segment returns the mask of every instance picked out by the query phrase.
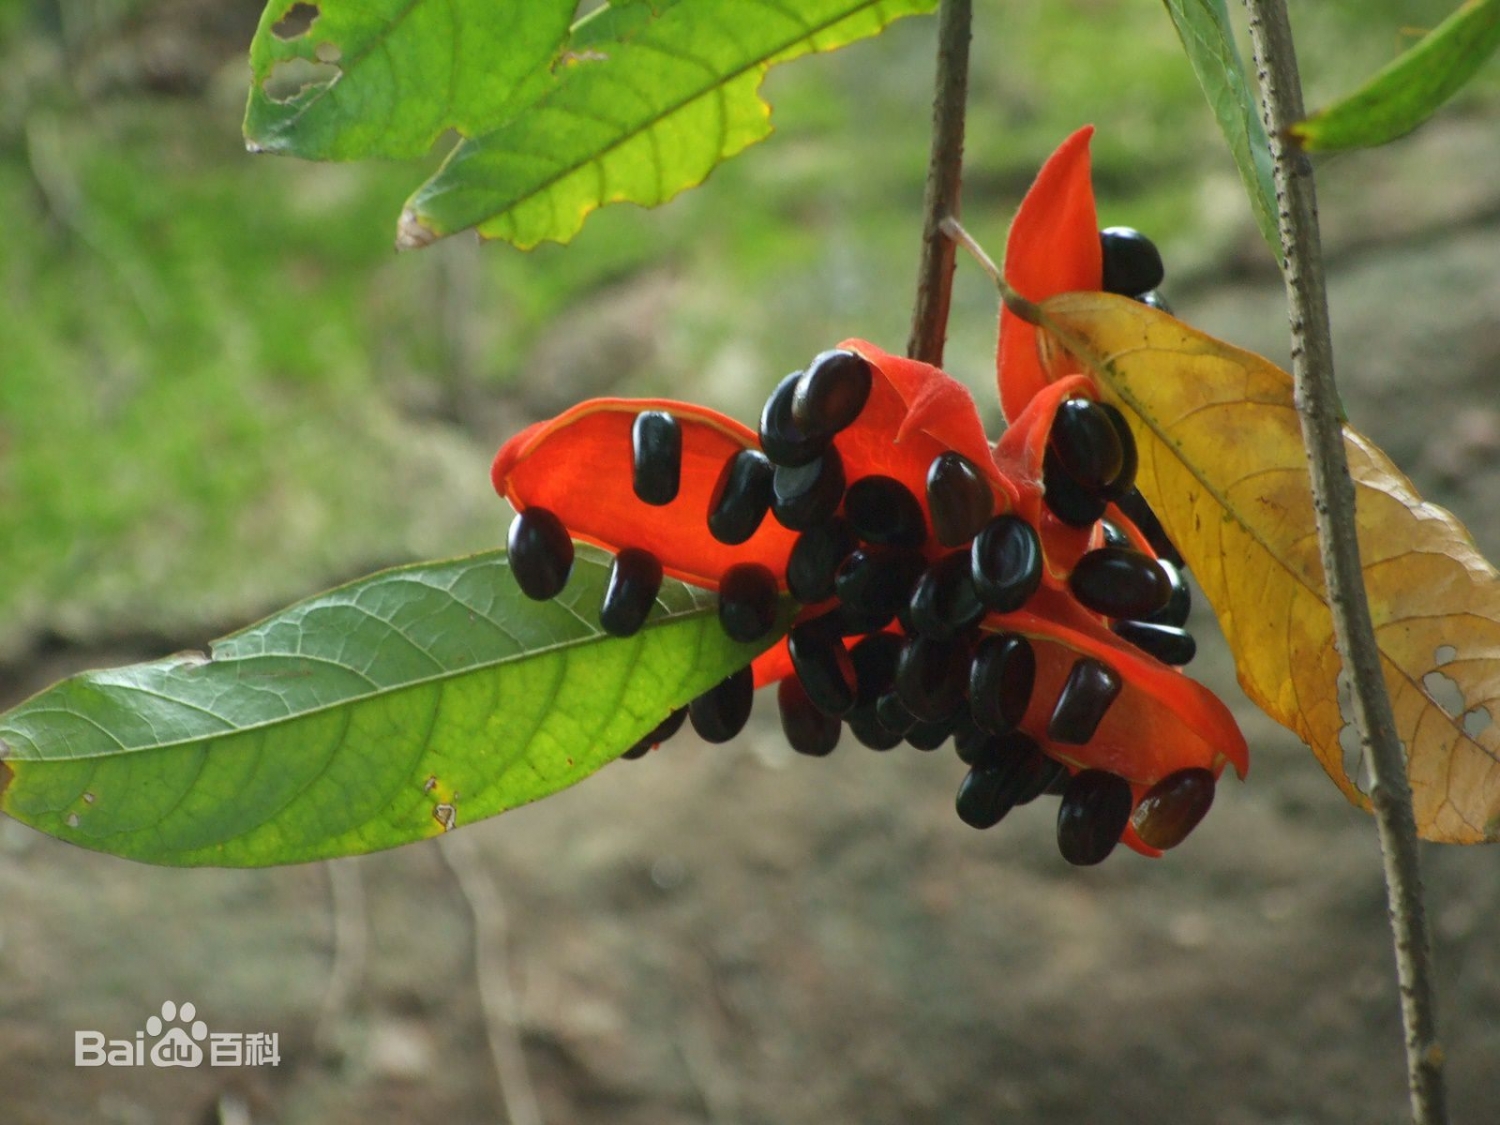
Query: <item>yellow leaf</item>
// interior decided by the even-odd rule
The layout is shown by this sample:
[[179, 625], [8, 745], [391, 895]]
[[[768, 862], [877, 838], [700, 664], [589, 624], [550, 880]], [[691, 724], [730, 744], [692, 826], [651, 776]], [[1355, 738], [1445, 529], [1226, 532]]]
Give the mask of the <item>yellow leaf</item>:
[[[1235, 655], [1241, 685], [1268, 714], [1303, 738], [1350, 801], [1368, 809], [1368, 774], [1340, 704], [1339, 669], [1316, 535], [1309, 481], [1290, 377], [1276, 366], [1124, 297], [1074, 292], [1039, 304], [1039, 324], [1096, 377], [1107, 399], [1125, 409], [1140, 448], [1139, 486], [1204, 589]], [[1422, 500], [1406, 477], [1369, 440], [1345, 426], [1345, 447], [1356, 488], [1362, 565], [1381, 658], [1407, 760], [1419, 833], [1427, 840], [1461, 843], [1492, 841], [1500, 835], [1500, 664], [1500, 578], [1455, 516]]]

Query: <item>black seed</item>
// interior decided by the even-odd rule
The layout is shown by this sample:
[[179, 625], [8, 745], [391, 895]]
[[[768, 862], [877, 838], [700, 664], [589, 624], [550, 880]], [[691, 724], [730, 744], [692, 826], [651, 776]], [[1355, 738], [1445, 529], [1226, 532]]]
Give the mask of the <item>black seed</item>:
[[807, 434], [832, 435], [845, 428], [857, 418], [867, 402], [872, 384], [870, 365], [861, 356], [846, 350], [831, 350], [818, 354], [798, 381], [791, 403], [791, 418], [797, 428]]
[[1169, 315], [1173, 315], [1173, 308], [1159, 291], [1154, 289], [1137, 295], [1134, 299], [1147, 306], [1160, 311]]
[[1170, 579], [1153, 558], [1132, 548], [1104, 547], [1087, 552], [1080, 557], [1068, 579], [1069, 588], [1080, 603], [1089, 609], [1109, 617], [1138, 619], [1165, 608], [1172, 592]]
[[974, 540], [971, 550], [971, 564], [976, 592], [987, 608], [998, 613], [1009, 613], [1020, 609], [1039, 587], [1042, 577], [1042, 547], [1036, 532], [1024, 519], [1013, 515], [1002, 515], [989, 522]]
[[1034, 650], [1026, 637], [1012, 633], [1001, 633], [986, 637], [979, 646], [971, 667], [969, 685], [971, 711], [976, 725], [982, 730], [997, 734], [1007, 733], [1019, 725], [1028, 709], [1035, 680], [1036, 662]]
[[1063, 402], [1057, 409], [1048, 439], [1048, 447], [1064, 471], [1087, 492], [1099, 495], [1118, 477], [1125, 462], [1119, 434], [1111, 418], [1097, 402], [1084, 398], [1074, 398]]
[[718, 604], [719, 619], [726, 634], [734, 641], [751, 642], [763, 637], [771, 628], [775, 621], [778, 590], [775, 575], [767, 568], [757, 563], [738, 563], [726, 570], [720, 581]]
[[868, 546], [855, 551], [847, 557], [835, 574], [835, 593], [844, 603], [856, 612], [890, 620], [909, 600], [924, 567], [924, 559], [919, 551], [906, 548]]
[[1116, 524], [1108, 520], [1102, 520], [1100, 524], [1104, 540], [1104, 545], [1115, 547], [1130, 547], [1134, 545], [1126, 532]]
[[929, 468], [926, 485], [928, 504], [935, 536], [944, 547], [955, 547], [968, 543], [983, 527], [994, 511], [994, 496], [990, 486], [973, 463], [961, 455], [950, 451], [936, 456]]
[[854, 738], [868, 748], [879, 751], [887, 751], [901, 744], [905, 735], [890, 730], [881, 722], [873, 707], [855, 708], [845, 719]]
[[666, 505], [676, 498], [679, 490], [682, 458], [682, 432], [679, 423], [671, 414], [660, 411], [644, 411], [637, 415], [632, 427], [633, 473], [633, 486], [636, 496], [645, 503], [656, 506]]
[[1191, 662], [1196, 654], [1196, 642], [1191, 634], [1180, 628], [1143, 621], [1121, 620], [1110, 626], [1115, 634], [1163, 663], [1175, 666], [1182, 666]]
[[853, 708], [856, 697], [856, 684], [853, 663], [839, 632], [835, 615], [826, 614], [793, 627], [789, 635], [788, 650], [792, 664], [808, 696], [819, 709], [830, 715], [844, 715]]
[[985, 829], [995, 826], [1015, 804], [1008, 791], [1010, 769], [1004, 767], [984, 768], [976, 767], [970, 769], [961, 783], [955, 798], [955, 808], [960, 819], [966, 824], [977, 829]]
[[860, 637], [883, 629], [892, 623], [893, 615], [889, 613], [860, 609], [840, 601], [832, 611], [838, 623], [839, 630], [844, 637]]
[[1133, 799], [1129, 783], [1119, 776], [1099, 770], [1087, 769], [1073, 776], [1063, 793], [1058, 815], [1057, 834], [1059, 848], [1065, 861], [1080, 866], [1094, 865], [1106, 858], [1115, 847], [1130, 818]]
[[1137, 488], [1114, 500], [1117, 507], [1139, 530], [1158, 557], [1180, 568], [1184, 568], [1184, 560], [1165, 532], [1156, 515]]
[[783, 732], [790, 746], [798, 753], [821, 757], [831, 753], [838, 743], [843, 725], [838, 717], [825, 714], [812, 702], [796, 676], [788, 676], [780, 681], [777, 691], [778, 704]]
[[844, 512], [860, 537], [868, 543], [912, 547], [921, 546], [927, 539], [926, 524], [919, 501], [905, 485], [891, 477], [880, 475], [870, 475], [857, 480], [849, 487], [844, 499]]
[[860, 707], [874, 706], [878, 698], [892, 688], [903, 640], [898, 634], [872, 631], [849, 650], [855, 672], [857, 691], [856, 705]]
[[938, 749], [952, 736], [954, 729], [954, 719], [950, 718], [938, 721], [918, 721], [906, 732], [905, 741], [919, 751], [929, 752]]
[[910, 599], [910, 620], [915, 631], [940, 640], [950, 640], [979, 621], [985, 611], [974, 584], [970, 550], [958, 550], [945, 555], [930, 566], [922, 575], [916, 584]]
[[645, 622], [659, 592], [663, 575], [661, 563], [655, 556], [641, 548], [625, 548], [612, 561], [607, 587], [601, 605], [599, 616], [601, 627], [613, 636], [628, 637], [637, 632]]
[[1132, 818], [1137, 834], [1149, 846], [1164, 850], [1177, 846], [1201, 821], [1212, 806], [1217, 782], [1212, 772], [1202, 768], [1189, 768], [1174, 772], [1161, 779], [1144, 794]]
[[1187, 623], [1191, 612], [1191, 593], [1182, 570], [1176, 565], [1163, 559], [1158, 559], [1157, 564], [1167, 575], [1172, 590], [1166, 605], [1155, 613], [1146, 616], [1141, 619], [1154, 624], [1182, 627]]
[[961, 749], [960, 754], [972, 767], [960, 788], [956, 803], [960, 818], [975, 828], [988, 827], [999, 821], [1011, 808], [1034, 799], [1055, 777], [1054, 771], [1063, 768], [1042, 752], [1036, 742], [1020, 731], [1001, 736], [988, 736], [976, 746], [971, 744], [967, 758]]
[[654, 747], [668, 740], [682, 728], [689, 714], [686, 706], [672, 712], [660, 723], [637, 742], [633, 747], [620, 757], [632, 760], [642, 757]]
[[1080, 528], [1089, 527], [1103, 515], [1107, 502], [1102, 496], [1089, 492], [1069, 475], [1058, 460], [1050, 443], [1044, 455], [1043, 466], [1044, 501], [1055, 516], [1069, 526]]
[[695, 731], [706, 741], [713, 743], [724, 743], [735, 737], [745, 726], [752, 708], [754, 691], [753, 673], [751, 667], [746, 666], [728, 677], [713, 688], [693, 700], [688, 707], [689, 720]]
[[1097, 403], [1098, 408], [1108, 420], [1115, 431], [1119, 441], [1122, 453], [1121, 468], [1103, 489], [1103, 495], [1109, 499], [1114, 499], [1130, 491], [1134, 486], [1139, 464], [1138, 451], [1133, 434], [1123, 414], [1115, 406], [1105, 403]]
[[1086, 744], [1094, 734], [1110, 706], [1123, 688], [1123, 682], [1116, 671], [1099, 660], [1085, 657], [1076, 661], [1060, 693], [1048, 726], [1047, 737], [1056, 742], [1077, 745]]
[[1110, 227], [1100, 233], [1103, 262], [1103, 291], [1128, 296], [1135, 296], [1157, 288], [1164, 280], [1164, 268], [1159, 251], [1151, 241], [1137, 230], [1127, 227]]
[[940, 641], [928, 637], [916, 636], [907, 639], [899, 657], [894, 688], [902, 703], [919, 719], [936, 720], [950, 717], [963, 703], [968, 684], [968, 648], [961, 643]]
[[772, 511], [779, 522], [790, 530], [805, 531], [826, 520], [835, 513], [844, 495], [845, 477], [841, 458], [835, 448], [829, 447], [821, 456], [809, 463], [796, 467], [777, 466], [773, 476]]
[[840, 517], [834, 517], [802, 533], [797, 539], [789, 555], [786, 573], [789, 592], [802, 604], [813, 604], [834, 596], [834, 576], [837, 569], [858, 545], [857, 537], [848, 522]]
[[919, 721], [905, 706], [895, 692], [891, 690], [880, 695], [874, 706], [875, 715], [886, 730], [899, 733], [903, 737], [917, 725]]
[[765, 403], [760, 420], [759, 437], [761, 446], [766, 456], [777, 466], [797, 466], [807, 464], [817, 459], [829, 445], [829, 435], [804, 433], [793, 421], [791, 412], [793, 397], [803, 372], [793, 372], [782, 380]]
[[757, 450], [743, 449], [727, 461], [715, 486], [709, 506], [708, 527], [715, 540], [730, 545], [738, 545], [750, 539], [758, 529], [770, 508], [774, 468], [764, 454]]
[[1045, 794], [1062, 794], [1070, 777], [1067, 768], [1061, 763], [1038, 750], [1038, 755], [1034, 762], [1032, 771], [1028, 776], [1028, 783], [1020, 789], [1016, 804], [1024, 805]]
[[508, 534], [508, 561], [513, 576], [524, 594], [535, 600], [547, 600], [556, 596], [566, 585], [574, 559], [574, 545], [565, 527], [555, 514], [545, 508], [531, 507], [518, 514], [511, 523]]

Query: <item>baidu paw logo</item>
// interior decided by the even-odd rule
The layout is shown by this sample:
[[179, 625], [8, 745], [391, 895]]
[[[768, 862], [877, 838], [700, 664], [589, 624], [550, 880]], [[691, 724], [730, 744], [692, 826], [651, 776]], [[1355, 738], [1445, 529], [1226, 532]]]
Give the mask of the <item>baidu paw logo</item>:
[[[150, 1049], [151, 1064], [160, 1067], [180, 1066], [197, 1067], [202, 1063], [204, 1051], [200, 1043], [208, 1037], [207, 1024], [201, 1020], [195, 1020], [196, 1010], [192, 1003], [184, 1002], [179, 1009], [175, 1003], [169, 1000], [162, 1004], [160, 1017], [153, 1015], [147, 1019], [145, 1029], [149, 1037], [161, 1036]], [[179, 1026], [167, 1026], [175, 1022]]]

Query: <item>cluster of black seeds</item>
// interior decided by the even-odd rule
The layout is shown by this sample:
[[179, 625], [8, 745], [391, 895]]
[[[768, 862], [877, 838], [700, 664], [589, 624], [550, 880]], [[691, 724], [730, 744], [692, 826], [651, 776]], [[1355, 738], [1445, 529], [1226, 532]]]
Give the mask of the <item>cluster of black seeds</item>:
[[[833, 752], [846, 726], [857, 742], [883, 752], [902, 743], [932, 751], [951, 738], [968, 770], [955, 798], [959, 817], [976, 828], [992, 827], [1012, 808], [1049, 793], [1060, 796], [1057, 828], [1060, 851], [1072, 864], [1097, 864], [1111, 852], [1129, 822], [1152, 847], [1171, 847], [1206, 814], [1214, 793], [1214, 774], [1202, 769], [1178, 770], [1135, 801], [1125, 778], [1093, 768], [1071, 773], [1019, 727], [1033, 702], [1038, 657], [1026, 635], [983, 630], [981, 620], [1023, 608], [1043, 581], [1043, 546], [1036, 529], [1018, 514], [996, 513], [995, 495], [980, 469], [957, 452], [943, 452], [929, 464], [924, 503], [900, 481], [880, 474], [848, 480], [835, 440], [863, 411], [873, 386], [869, 363], [853, 352], [834, 349], [779, 382], [760, 414], [759, 448], [737, 451], [723, 466], [704, 517], [712, 537], [729, 546], [747, 542], [768, 516], [798, 534], [782, 576], [753, 561], [733, 566], [721, 577], [718, 608], [722, 628], [738, 642], [756, 641], [773, 628], [781, 583], [806, 610], [787, 638], [793, 674], [777, 686], [784, 735], [795, 751], [817, 757]], [[1117, 409], [1082, 397], [1060, 404], [1044, 458], [1044, 502], [1061, 522], [1083, 529], [1102, 522], [1103, 546], [1082, 554], [1067, 582], [1079, 604], [1110, 619], [1117, 636], [1167, 664], [1185, 665], [1195, 654], [1180, 558], [1134, 484], [1138, 458], [1130, 430]], [[510, 566], [525, 594], [537, 599], [553, 598], [565, 585], [574, 555], [568, 532], [551, 512], [533, 507], [517, 515], [509, 534]], [[1054, 745], [1087, 745], [1124, 686], [1118, 670], [1097, 658], [1079, 657], [1051, 705], [1045, 734]], [[754, 679], [746, 667], [671, 715], [623, 756], [640, 757], [689, 723], [708, 742], [726, 742], [741, 731], [751, 710]], [[632, 483], [640, 502], [665, 506], [677, 497], [681, 472], [682, 431], [672, 414], [648, 409], [632, 425]], [[644, 624], [662, 583], [662, 564], [651, 552], [631, 546], [615, 556], [598, 617], [605, 632], [628, 637]], [[1154, 245], [1132, 229], [1102, 231], [1105, 288], [1161, 307], [1162, 264]], [[1132, 522], [1158, 557], [1138, 551], [1122, 528], [1102, 518], [1111, 502]]]

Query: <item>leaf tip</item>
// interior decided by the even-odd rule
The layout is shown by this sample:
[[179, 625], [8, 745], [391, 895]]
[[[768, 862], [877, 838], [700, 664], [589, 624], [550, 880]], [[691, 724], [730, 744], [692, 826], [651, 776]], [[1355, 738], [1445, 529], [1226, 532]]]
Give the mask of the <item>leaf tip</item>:
[[438, 240], [440, 234], [424, 224], [414, 208], [409, 207], [403, 210], [398, 223], [395, 247], [399, 252], [424, 248]]

